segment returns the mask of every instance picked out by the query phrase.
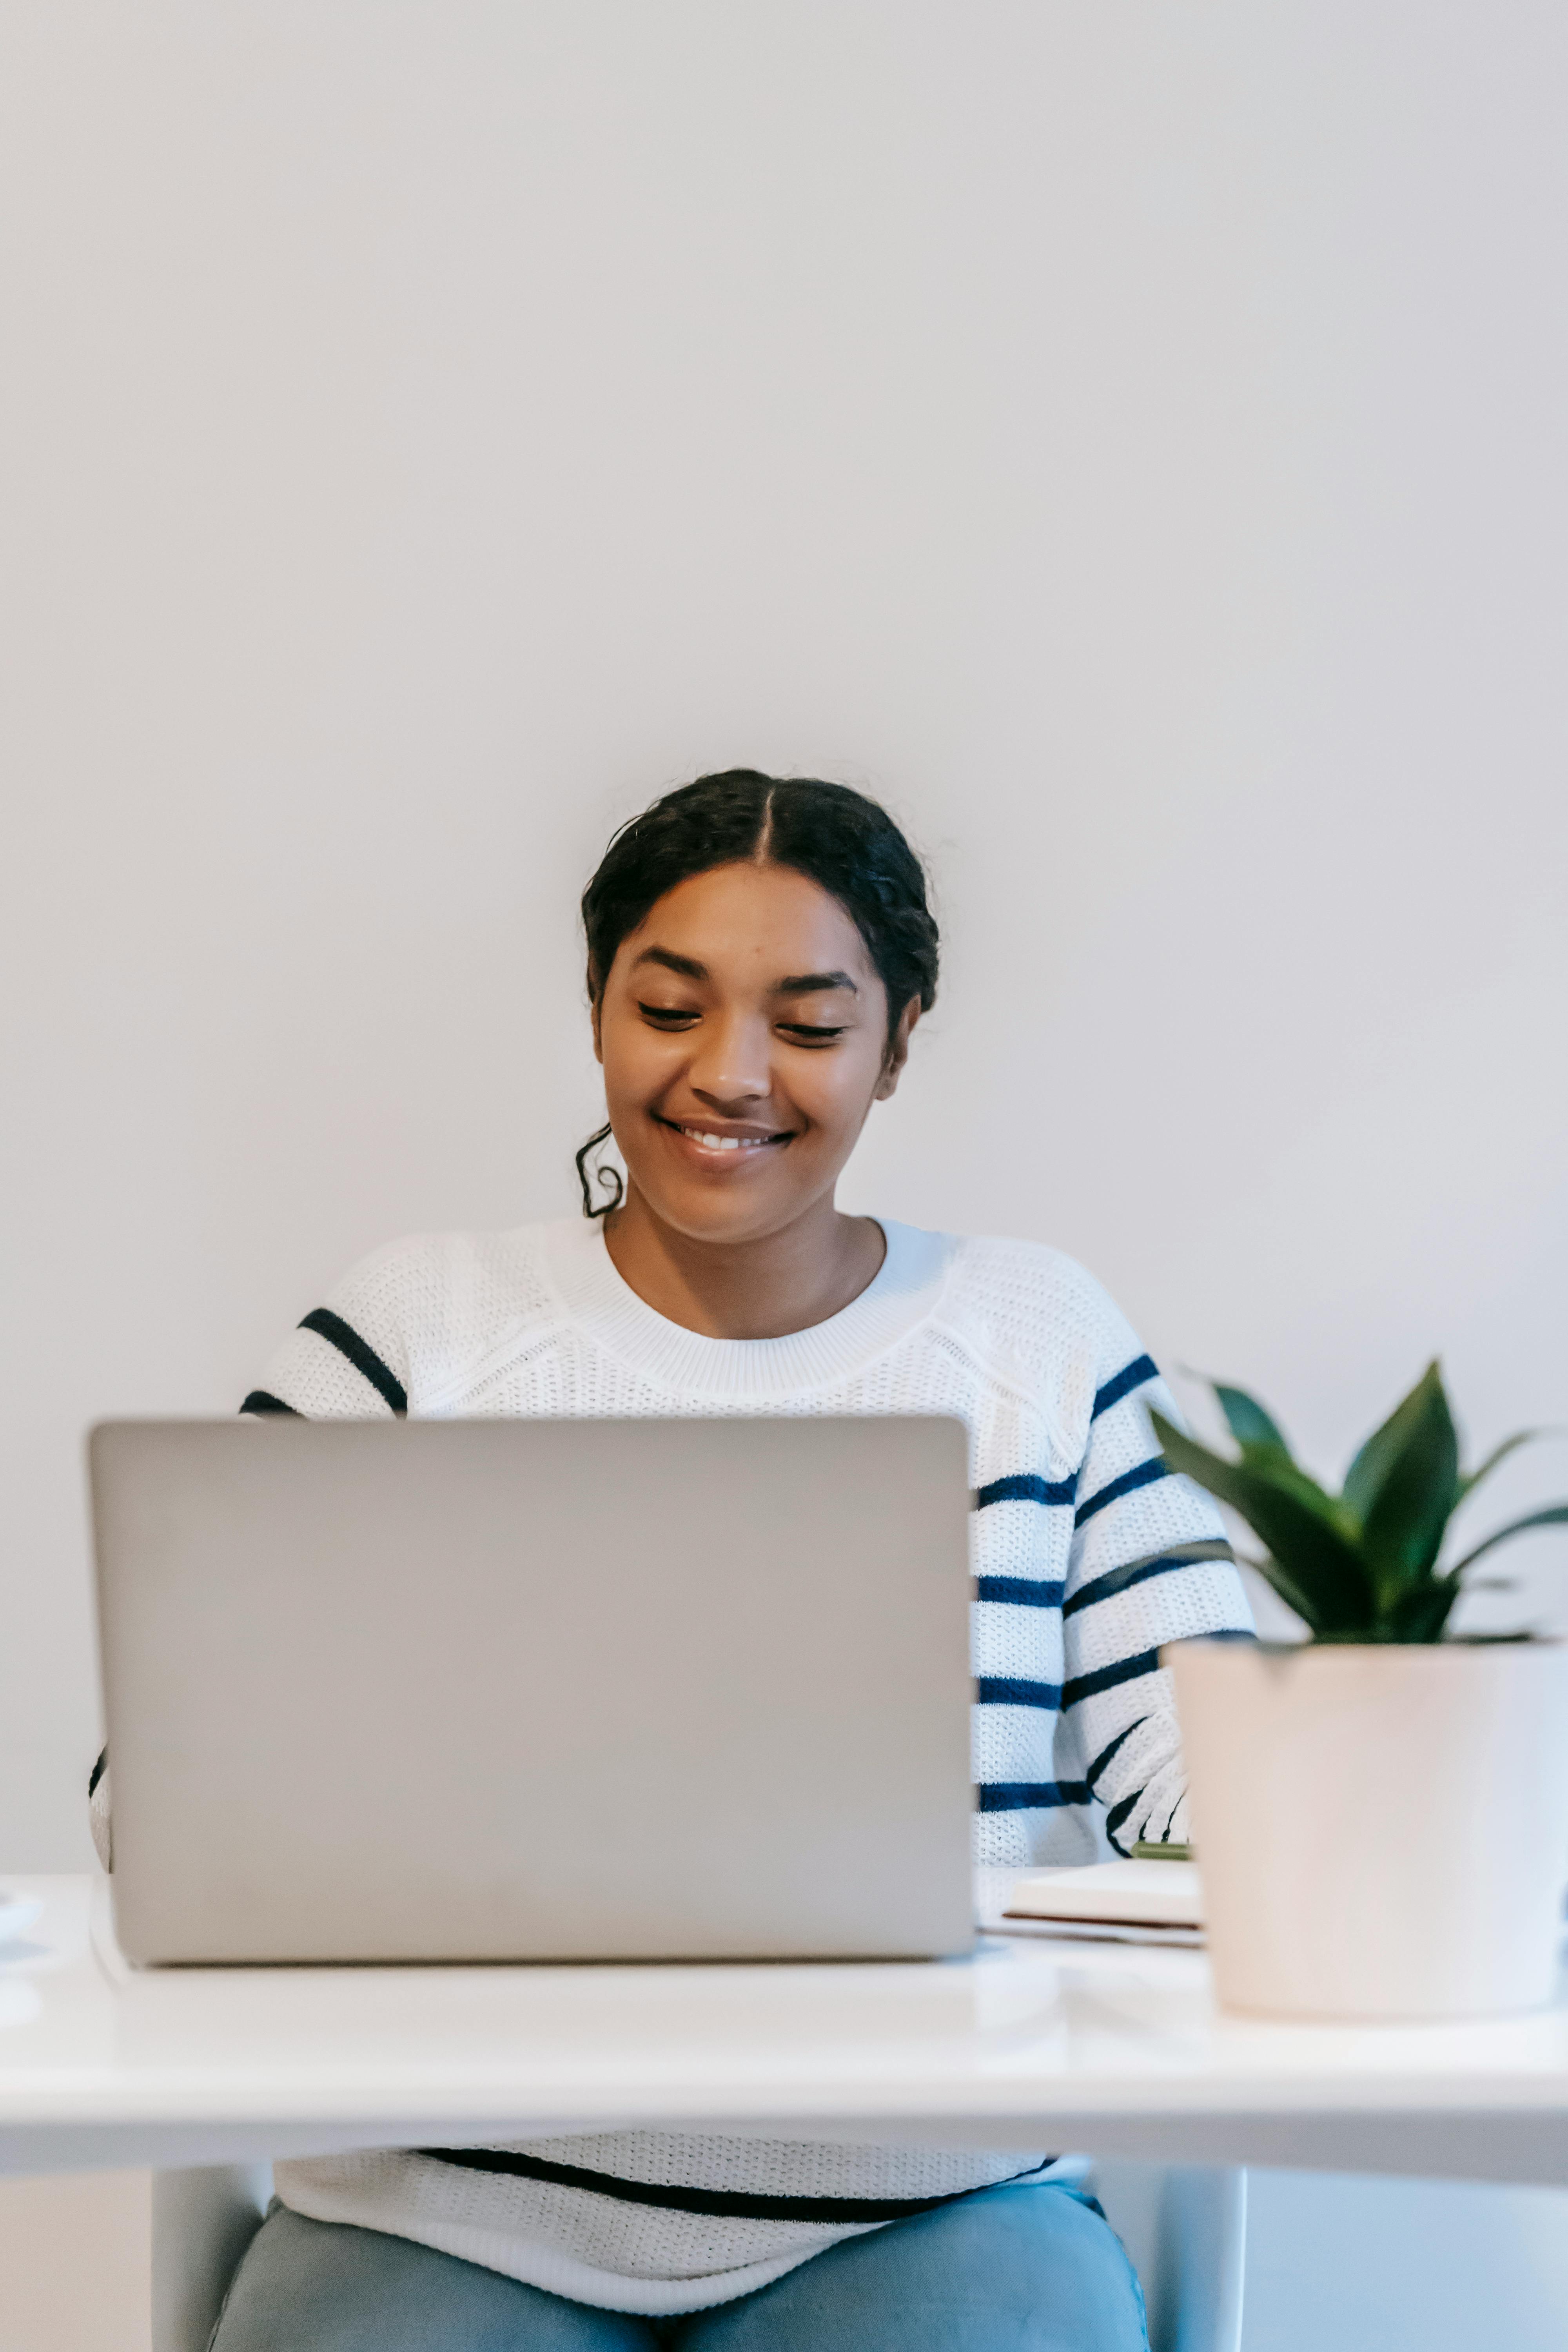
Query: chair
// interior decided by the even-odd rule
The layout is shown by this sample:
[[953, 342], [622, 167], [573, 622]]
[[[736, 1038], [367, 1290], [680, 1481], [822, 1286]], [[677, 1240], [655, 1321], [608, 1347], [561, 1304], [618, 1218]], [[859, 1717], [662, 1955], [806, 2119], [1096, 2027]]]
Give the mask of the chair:
[[1241, 2352], [1246, 2247], [1247, 2174], [1242, 2169], [1174, 2167], [1108, 2158], [1093, 2160], [1086, 2185], [1095, 2193], [1139, 2273], [1148, 2310], [1151, 2352]]
[[262, 2219], [272, 2192], [270, 2165], [211, 2167], [155, 2173], [152, 2183], [152, 2352], [206, 2352], [230, 2282]]
[[[1240, 2352], [1245, 2251], [1246, 2172], [1181, 2168], [1105, 2159], [1085, 2168], [1084, 2183], [1098, 2196], [1141, 2276], [1148, 2306], [1152, 2352]], [[229, 2283], [264, 2213], [272, 2189], [269, 2166], [207, 2168], [155, 2175], [153, 2187], [152, 2352], [205, 2352]]]

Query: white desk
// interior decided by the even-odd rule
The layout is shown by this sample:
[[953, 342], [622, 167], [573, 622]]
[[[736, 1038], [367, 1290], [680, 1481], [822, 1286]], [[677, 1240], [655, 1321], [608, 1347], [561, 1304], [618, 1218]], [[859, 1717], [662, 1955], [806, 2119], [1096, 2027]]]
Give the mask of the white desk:
[[1275, 2026], [1218, 2018], [1203, 1954], [990, 1938], [973, 1960], [920, 1965], [647, 1968], [128, 1971], [89, 1925], [106, 1891], [84, 1878], [32, 1879], [50, 1898], [42, 1923], [0, 1958], [0, 2171], [184, 2166], [374, 2146], [452, 2144], [641, 2124], [824, 2137], [902, 2139], [1068, 2150], [1203, 2164], [1264, 2164], [1568, 2184], [1568, 2009], [1474, 2026], [1343, 2029]]

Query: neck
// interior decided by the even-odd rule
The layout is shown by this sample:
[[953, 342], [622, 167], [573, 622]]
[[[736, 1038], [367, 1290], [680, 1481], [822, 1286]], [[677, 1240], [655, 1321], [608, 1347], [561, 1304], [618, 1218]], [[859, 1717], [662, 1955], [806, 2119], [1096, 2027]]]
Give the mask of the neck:
[[876, 1276], [885, 1255], [885, 1237], [873, 1219], [844, 1216], [828, 1196], [780, 1232], [746, 1241], [714, 1243], [695, 1239], [662, 1223], [633, 1185], [625, 1202], [605, 1223], [605, 1243], [616, 1272], [646, 1304], [668, 1320], [706, 1337], [732, 1340], [781, 1338], [820, 1324], [849, 1305]]

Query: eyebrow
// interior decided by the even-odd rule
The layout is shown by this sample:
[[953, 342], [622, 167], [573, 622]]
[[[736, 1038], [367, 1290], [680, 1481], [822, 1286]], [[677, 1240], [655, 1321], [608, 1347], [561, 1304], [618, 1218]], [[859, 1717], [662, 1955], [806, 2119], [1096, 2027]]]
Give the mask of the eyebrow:
[[857, 984], [847, 973], [839, 970], [828, 971], [787, 976], [775, 984], [774, 993], [791, 995], [843, 989], [858, 995]]
[[[854, 979], [841, 969], [820, 972], [789, 975], [775, 982], [771, 992], [784, 996], [843, 990], [858, 995], [859, 992]], [[651, 963], [694, 981], [704, 981], [710, 977], [709, 969], [698, 960], [652, 945], [637, 955], [633, 969]]]
[[700, 981], [709, 978], [708, 968], [699, 961], [654, 946], [645, 950], [637, 957], [633, 970], [647, 963], [658, 965], [681, 976]]

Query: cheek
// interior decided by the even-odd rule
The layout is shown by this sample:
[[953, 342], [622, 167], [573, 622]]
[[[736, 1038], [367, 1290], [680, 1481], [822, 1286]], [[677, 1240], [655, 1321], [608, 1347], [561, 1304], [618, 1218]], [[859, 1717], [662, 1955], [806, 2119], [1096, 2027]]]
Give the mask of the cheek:
[[641, 1022], [620, 1022], [612, 1016], [605, 1017], [601, 1028], [601, 1055], [606, 1095], [611, 1101], [632, 1102], [657, 1092], [679, 1058], [674, 1049], [679, 1041], [647, 1029]]
[[855, 1048], [841, 1054], [809, 1057], [791, 1076], [790, 1092], [797, 1104], [826, 1133], [858, 1129], [869, 1107], [881, 1069], [880, 1058], [874, 1048]]

